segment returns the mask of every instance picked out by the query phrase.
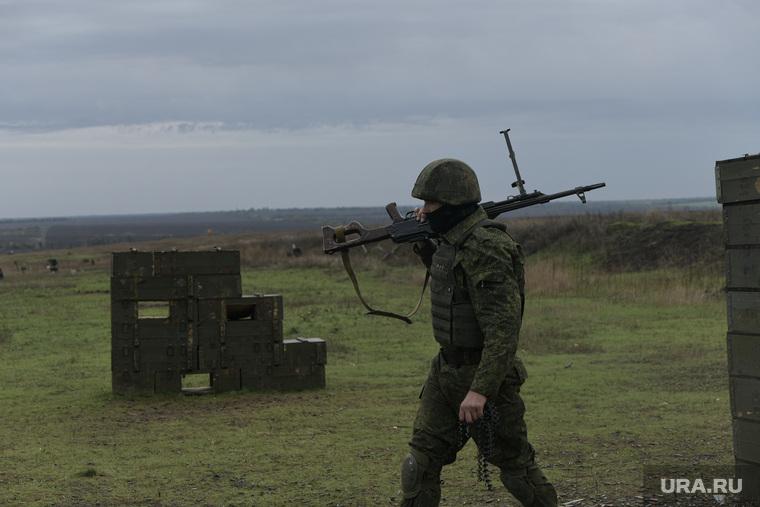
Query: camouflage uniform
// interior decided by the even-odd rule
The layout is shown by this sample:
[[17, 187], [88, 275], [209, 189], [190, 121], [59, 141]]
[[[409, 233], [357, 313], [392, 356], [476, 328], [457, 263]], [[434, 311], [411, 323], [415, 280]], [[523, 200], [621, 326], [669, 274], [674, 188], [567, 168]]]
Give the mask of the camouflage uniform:
[[[440, 470], [442, 466], [453, 462], [465, 442], [461, 441], [459, 425], [459, 407], [469, 390], [486, 396], [489, 403], [494, 403], [498, 417], [498, 426], [493, 435], [493, 450], [487, 461], [501, 470], [500, 478], [509, 491], [526, 507], [552, 507], [557, 505], [556, 492], [534, 461], [534, 450], [527, 438], [527, 430], [523, 417], [525, 408], [519, 391], [527, 375], [521, 359], [516, 355], [522, 316], [524, 292], [524, 256], [522, 250], [503, 229], [495, 227], [480, 206], [476, 211], [462, 220], [442, 236], [437, 244], [429, 240], [424, 248], [414, 247], [431, 274], [431, 297], [433, 301], [434, 334], [441, 345], [441, 351], [432, 361], [430, 372], [420, 396], [420, 403], [414, 423], [410, 453], [402, 465], [403, 506], [436, 506], [440, 500]], [[436, 270], [447, 270], [455, 280], [453, 308], [461, 298], [474, 310], [474, 328], [471, 334], [478, 335], [482, 348], [464, 348], [446, 343], [446, 334], [434, 328], [447, 318], [436, 314], [436, 294], [450, 290], [441, 286], [446, 274], [436, 277]], [[447, 268], [435, 251], [452, 246], [456, 249], [452, 264]], [[477, 445], [480, 441], [481, 420], [470, 425], [469, 432]], [[451, 328], [456, 327], [456, 309], [452, 309]]]

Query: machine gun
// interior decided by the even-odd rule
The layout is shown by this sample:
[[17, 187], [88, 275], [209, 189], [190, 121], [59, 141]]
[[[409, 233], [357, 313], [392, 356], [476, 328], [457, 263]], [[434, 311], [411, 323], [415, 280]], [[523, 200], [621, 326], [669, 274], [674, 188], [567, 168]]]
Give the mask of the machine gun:
[[[330, 254], [366, 244], [389, 239], [397, 243], [412, 243], [436, 237], [428, 222], [418, 222], [413, 210], [401, 217], [395, 202], [387, 205], [386, 210], [392, 221], [390, 225], [371, 229], [364, 228], [360, 223], [353, 221], [345, 226], [334, 227], [328, 226], [322, 227], [324, 253]], [[511, 186], [519, 188], [519, 195], [509, 197], [502, 201], [480, 203], [490, 220], [502, 214], [577, 194], [582, 203], [586, 203], [585, 192], [604, 187], [605, 182], [577, 187], [548, 195], [536, 190], [530, 193], [525, 191], [524, 182], [521, 178], [507, 130], [499, 132], [504, 135], [517, 179]], [[345, 238], [353, 235], [359, 235], [350, 239]]]
[[[348, 225], [335, 227], [327, 226], [322, 227], [323, 241], [323, 249], [326, 254], [341, 252], [345, 268], [351, 279], [359, 299], [372, 315], [382, 315], [397, 318], [412, 323], [408, 318], [416, 312], [419, 307], [419, 303], [413, 312], [406, 316], [374, 310], [362, 298], [355, 276], [351, 267], [348, 253], [351, 248], [389, 239], [397, 243], [412, 243], [438, 237], [432, 230], [428, 222], [419, 222], [414, 212], [410, 211], [402, 217], [394, 201], [386, 206], [386, 210], [392, 220], [390, 225], [366, 230], [358, 221], [352, 221]], [[545, 194], [539, 191], [526, 192], [518, 167], [507, 129], [500, 132], [505, 138], [515, 174], [517, 178], [511, 188], [518, 188], [519, 194], [498, 202], [488, 201], [480, 204], [490, 219], [515, 210], [549, 202], [557, 199], [577, 194], [582, 203], [586, 203], [585, 192], [604, 187], [604, 182], [574, 188], [551, 194]]]

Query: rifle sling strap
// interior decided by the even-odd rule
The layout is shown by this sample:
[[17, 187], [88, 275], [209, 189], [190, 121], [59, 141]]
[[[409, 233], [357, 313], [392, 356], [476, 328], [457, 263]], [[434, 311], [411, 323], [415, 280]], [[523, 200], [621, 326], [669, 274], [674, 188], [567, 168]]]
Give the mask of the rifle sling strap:
[[[343, 249], [341, 253], [342, 260], [346, 271], [353, 284], [356, 294], [363, 305], [368, 311], [367, 315], [373, 315], [382, 316], [399, 319], [409, 324], [413, 322], [409, 319], [419, 310], [429, 278], [429, 272], [426, 271], [426, 275], [419, 301], [413, 311], [405, 316], [390, 312], [382, 311], [373, 309], [365, 300], [362, 295], [359, 288], [357, 279], [350, 263], [350, 249]], [[339, 243], [345, 242], [345, 232], [343, 226], [339, 226], [334, 229], [336, 241]]]

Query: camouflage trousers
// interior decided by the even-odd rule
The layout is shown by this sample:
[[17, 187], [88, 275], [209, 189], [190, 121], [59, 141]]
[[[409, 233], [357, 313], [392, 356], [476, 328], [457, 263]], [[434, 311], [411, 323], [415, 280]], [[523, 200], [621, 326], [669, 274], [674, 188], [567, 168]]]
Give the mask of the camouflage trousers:
[[[413, 428], [413, 434], [410, 442], [411, 452], [424, 470], [414, 492], [405, 491], [403, 506], [437, 506], [440, 500], [440, 471], [442, 466], [455, 462], [457, 452], [466, 444], [460, 435], [459, 407], [468, 392], [478, 365], [446, 365], [440, 354], [433, 359], [430, 372], [420, 396], [420, 402]], [[516, 368], [502, 383], [496, 396], [488, 401], [494, 403], [498, 417], [497, 428], [492, 434], [492, 449], [481, 449], [490, 464], [500, 469], [502, 482], [525, 505], [557, 505], [553, 486], [547, 481], [534, 461], [535, 452], [527, 437], [527, 429], [524, 419], [525, 407], [519, 390], [524, 380], [524, 369], [519, 373]], [[517, 494], [510, 485], [510, 479], [514, 476], [521, 480], [531, 476], [546, 489], [549, 498], [547, 502], [534, 501], [532, 492], [529, 498], [520, 498], [519, 485]], [[481, 443], [481, 433], [480, 422], [469, 425], [469, 434], [479, 448]]]

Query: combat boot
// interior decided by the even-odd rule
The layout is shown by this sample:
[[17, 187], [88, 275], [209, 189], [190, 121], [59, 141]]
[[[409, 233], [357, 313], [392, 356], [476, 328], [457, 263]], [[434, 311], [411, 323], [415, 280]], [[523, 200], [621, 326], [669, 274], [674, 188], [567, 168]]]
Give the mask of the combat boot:
[[558, 503], [556, 491], [551, 483], [545, 476], [537, 465], [532, 465], [524, 469], [512, 470], [501, 470], [500, 477], [507, 490], [525, 507], [557, 507]]

